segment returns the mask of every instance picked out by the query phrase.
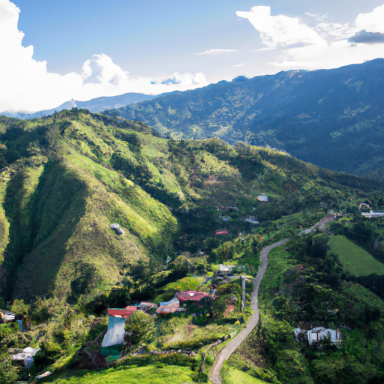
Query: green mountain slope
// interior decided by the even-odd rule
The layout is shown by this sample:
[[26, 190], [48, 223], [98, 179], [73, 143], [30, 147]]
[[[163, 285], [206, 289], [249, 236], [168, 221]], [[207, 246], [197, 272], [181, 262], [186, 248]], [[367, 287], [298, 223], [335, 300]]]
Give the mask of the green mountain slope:
[[162, 96], [155, 99], [120, 108], [106, 113], [112, 115], [116, 113], [126, 119], [143, 121], [164, 133], [168, 132], [179, 138], [205, 139], [211, 137], [218, 137], [231, 144], [240, 140], [252, 145], [269, 146], [282, 149], [301, 159], [329, 169], [363, 175], [368, 174], [384, 167], [382, 136], [384, 124], [383, 116], [384, 98], [382, 91], [384, 79], [384, 59], [378, 59], [358, 65], [352, 65], [332, 70], [298, 71], [281, 72], [271, 76], [260, 76], [247, 80], [242, 78], [229, 82], [224, 81], [196, 90]]
[[[166, 259], [175, 255], [180, 249], [195, 252], [209, 242], [215, 230], [225, 227], [231, 236], [237, 236], [238, 230], [251, 231], [253, 226], [243, 221], [248, 215], [257, 216], [262, 223], [278, 220], [284, 215], [296, 215], [297, 231], [299, 225], [312, 224], [325, 214], [319, 202], [327, 201], [328, 208], [339, 209], [341, 200], [362, 197], [379, 200], [381, 184], [354, 176], [332, 172], [295, 159], [284, 153], [257, 147], [238, 145], [234, 148], [216, 138], [203, 141], [176, 141], [158, 138], [146, 124], [113, 119], [84, 110], [72, 109], [47, 118], [24, 121], [2, 118], [1, 127], [0, 228], [1, 245], [0, 270], [2, 295], [6, 298], [17, 297], [31, 300], [39, 296], [50, 295], [63, 299], [79, 296], [95, 289], [108, 290], [122, 279], [121, 275], [127, 274], [144, 264], [154, 273], [161, 271]], [[228, 213], [230, 220], [224, 223], [218, 206], [237, 206], [236, 210]], [[109, 228], [112, 223], [119, 223], [125, 233], [119, 237]], [[270, 200], [268, 204], [258, 202], [257, 195], [268, 192]], [[291, 228], [283, 225], [279, 230], [282, 237]]]

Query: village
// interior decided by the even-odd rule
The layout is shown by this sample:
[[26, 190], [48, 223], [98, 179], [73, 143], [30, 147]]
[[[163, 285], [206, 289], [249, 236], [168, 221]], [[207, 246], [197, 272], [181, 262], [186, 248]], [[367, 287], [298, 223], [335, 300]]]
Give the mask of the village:
[[[176, 256], [168, 257], [165, 263], [167, 269], [171, 269], [180, 262], [189, 267], [185, 276], [160, 288], [156, 297], [151, 297], [141, 300], [131, 300], [122, 305], [114, 307], [109, 306], [100, 316], [88, 315], [92, 321], [91, 326], [104, 324], [103, 330], [94, 340], [90, 341], [76, 353], [78, 369], [93, 369], [106, 368], [127, 358], [147, 356], [169, 356], [173, 355], [193, 357], [212, 349], [219, 351], [221, 344], [225, 345], [245, 328], [253, 313], [251, 306], [254, 279], [259, 269], [260, 263], [257, 256], [262, 249], [252, 234], [234, 233], [233, 229], [223, 227], [212, 233], [212, 238], [219, 240], [219, 246], [209, 255], [200, 249], [194, 254], [179, 251]], [[342, 335], [338, 327], [328, 328], [314, 321], [301, 327], [292, 328], [291, 332], [297, 342], [305, 344], [307, 348], [320, 348], [331, 345], [338, 349], [342, 347]], [[27, 371], [33, 370], [34, 359], [42, 352], [36, 345], [23, 348], [8, 348], [13, 360]], [[30, 324], [23, 324], [23, 315], [0, 309], [1, 324], [13, 324], [21, 334], [32, 328]], [[312, 227], [296, 232], [300, 236], [321, 229], [330, 222], [338, 219], [342, 214], [327, 211], [328, 215]], [[230, 226], [232, 213], [238, 213], [237, 206], [216, 206], [216, 210], [220, 212], [218, 222], [227, 222]], [[240, 219], [253, 226], [260, 224], [256, 216], [247, 216]], [[125, 235], [119, 224], [110, 224], [110, 228], [118, 237]], [[369, 209], [372, 215], [372, 209], [367, 203], [361, 203], [358, 207], [364, 217], [370, 218], [365, 211]], [[50, 369], [35, 377], [39, 380], [53, 374]], [[268, 195], [260, 195], [258, 200], [263, 204], [268, 203]], [[117, 293], [125, 288], [121, 285], [115, 285], [111, 293]], [[252, 257], [247, 256], [247, 249], [252, 250]], [[232, 243], [234, 248], [230, 249]]]

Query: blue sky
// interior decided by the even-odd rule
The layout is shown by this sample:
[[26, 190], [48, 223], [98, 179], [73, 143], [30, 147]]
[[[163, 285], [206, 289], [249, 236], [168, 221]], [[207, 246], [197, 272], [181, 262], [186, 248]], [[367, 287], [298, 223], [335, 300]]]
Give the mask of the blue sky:
[[[168, 90], [163, 81], [171, 78], [168, 89], [190, 89], [223, 79], [229, 80], [239, 75], [252, 76], [299, 68], [311, 69], [336, 67], [384, 56], [383, 43], [379, 40], [384, 32], [383, 14], [384, 15], [384, 1], [368, 0], [309, 1], [187, 0], [108, 0], [65, 0], [0, 0], [0, 33], [11, 36], [5, 47], [0, 47], [9, 61], [0, 68], [0, 81], [7, 85], [0, 92], [0, 109], [33, 110], [54, 107], [72, 97], [79, 100], [128, 92], [159, 93]], [[352, 38], [363, 29], [380, 35], [374, 44]], [[21, 41], [19, 30], [25, 33]]]

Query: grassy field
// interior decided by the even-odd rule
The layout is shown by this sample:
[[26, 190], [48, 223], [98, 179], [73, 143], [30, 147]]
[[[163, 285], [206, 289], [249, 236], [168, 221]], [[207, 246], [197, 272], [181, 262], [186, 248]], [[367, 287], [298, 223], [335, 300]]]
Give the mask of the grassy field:
[[223, 384], [261, 384], [266, 383], [266, 382], [251, 376], [246, 373], [239, 370], [238, 369], [226, 366], [223, 370], [222, 372]]
[[188, 367], [172, 366], [166, 366], [162, 367], [154, 365], [148, 365], [150, 366], [138, 367], [125, 367], [121, 369], [115, 369], [111, 368], [103, 371], [81, 371], [71, 374], [66, 373], [59, 377], [54, 379], [41, 380], [42, 382], [60, 384], [69, 383], [100, 384], [121, 384], [125, 383], [134, 384], [161, 384], [165, 383], [182, 384], [193, 383], [193, 377], [194, 373]]
[[164, 287], [164, 290], [175, 289], [173, 290], [179, 291], [192, 290], [196, 290], [200, 283], [204, 281], [204, 277], [186, 277], [172, 283], [170, 283]]
[[362, 276], [366, 276], [371, 274], [384, 275], [384, 264], [378, 261], [363, 249], [353, 243], [343, 236], [332, 236], [329, 242], [329, 244], [333, 253], [337, 254], [345, 270], [353, 275], [357, 277]]

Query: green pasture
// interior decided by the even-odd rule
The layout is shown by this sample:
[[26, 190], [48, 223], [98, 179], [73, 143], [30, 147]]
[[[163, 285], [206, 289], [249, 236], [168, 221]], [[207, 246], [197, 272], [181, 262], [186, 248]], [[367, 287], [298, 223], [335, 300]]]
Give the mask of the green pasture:
[[150, 365], [142, 367], [126, 367], [118, 369], [111, 368], [106, 370], [98, 371], [82, 371], [74, 372], [71, 374], [66, 373], [52, 380], [46, 379], [41, 382], [60, 384], [69, 383], [100, 384], [122, 384], [126, 383], [133, 384], [161, 384], [165, 383], [182, 384], [193, 383], [193, 377], [194, 373], [187, 367], [175, 366]]
[[223, 384], [265, 384], [266, 382], [251, 376], [244, 372], [235, 368], [228, 366], [226, 366], [223, 370], [222, 372]]
[[363, 249], [352, 242], [345, 237], [339, 235], [337, 236], [332, 236], [329, 241], [331, 251], [337, 255], [345, 270], [356, 277], [362, 276], [366, 276], [371, 274], [384, 275], [384, 264], [375, 259], [375, 258]]

